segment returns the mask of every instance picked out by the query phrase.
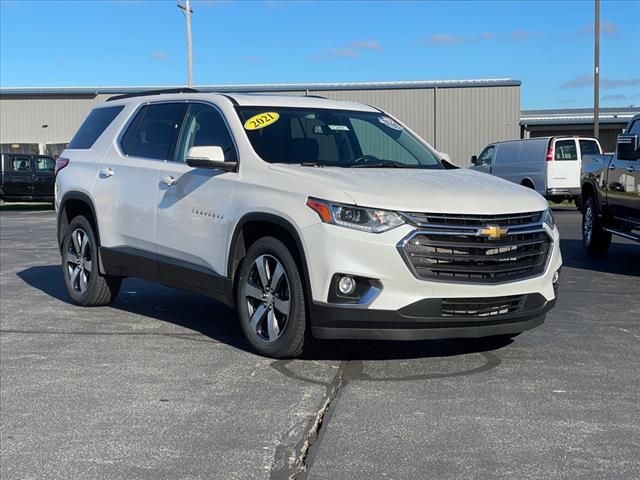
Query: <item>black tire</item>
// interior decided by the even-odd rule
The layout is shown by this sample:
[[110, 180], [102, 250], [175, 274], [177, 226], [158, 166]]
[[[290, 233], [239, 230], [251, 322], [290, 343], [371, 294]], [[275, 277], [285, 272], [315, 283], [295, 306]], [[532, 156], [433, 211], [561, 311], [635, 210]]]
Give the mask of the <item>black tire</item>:
[[[260, 354], [274, 358], [292, 358], [299, 357], [311, 347], [312, 339], [310, 332], [304, 288], [299, 269], [289, 249], [278, 239], [271, 237], [264, 237], [255, 242], [249, 249], [240, 267], [237, 281], [236, 302], [238, 315], [242, 330], [252, 347]], [[259, 277], [258, 264], [267, 265], [265, 282]], [[288, 315], [283, 314], [276, 303], [283, 300], [288, 303]], [[271, 322], [276, 322], [278, 332], [272, 336], [275, 329], [268, 328]], [[278, 265], [278, 261], [285, 273], [277, 278]], [[262, 300], [258, 298], [257, 293], [262, 293]], [[267, 288], [263, 287], [263, 283], [267, 283]], [[277, 284], [271, 285], [274, 280]]]
[[98, 247], [94, 230], [91, 223], [83, 216], [76, 216], [71, 221], [65, 233], [62, 245], [62, 265], [65, 288], [72, 301], [78, 305], [90, 307], [110, 305], [115, 299], [121, 286], [121, 278], [101, 274], [98, 265]]
[[583, 206], [582, 231], [582, 237], [583, 245], [588, 253], [595, 255], [604, 255], [608, 250], [611, 243], [612, 235], [603, 229], [598, 213], [596, 203], [593, 197], [588, 197]]

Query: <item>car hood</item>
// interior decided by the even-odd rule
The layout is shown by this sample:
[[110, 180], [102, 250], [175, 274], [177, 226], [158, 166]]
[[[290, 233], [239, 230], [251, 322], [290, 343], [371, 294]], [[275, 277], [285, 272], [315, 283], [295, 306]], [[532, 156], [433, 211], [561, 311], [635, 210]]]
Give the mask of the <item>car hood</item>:
[[317, 196], [314, 192], [315, 185], [340, 189], [358, 205], [401, 211], [417, 211], [437, 213], [486, 214], [515, 213], [544, 210], [548, 206], [546, 200], [536, 192], [521, 186], [487, 174], [466, 169], [438, 170], [320, 167], [305, 167], [297, 165], [272, 164], [269, 168], [275, 171], [294, 176], [309, 182], [304, 188], [310, 196]]

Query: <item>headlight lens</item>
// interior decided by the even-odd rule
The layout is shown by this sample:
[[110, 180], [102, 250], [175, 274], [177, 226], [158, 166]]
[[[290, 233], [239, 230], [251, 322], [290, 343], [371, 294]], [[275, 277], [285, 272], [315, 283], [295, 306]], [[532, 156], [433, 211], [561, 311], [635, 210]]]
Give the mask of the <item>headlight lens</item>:
[[313, 198], [309, 198], [306, 203], [310, 208], [317, 212], [323, 222], [372, 233], [379, 233], [387, 231], [405, 223], [398, 214], [392, 211], [357, 207], [357, 206], [334, 203], [319, 199]]
[[550, 208], [549, 208], [543, 212], [542, 219], [545, 224], [548, 225], [551, 230], [553, 230], [555, 225], [555, 221], [552, 212]]

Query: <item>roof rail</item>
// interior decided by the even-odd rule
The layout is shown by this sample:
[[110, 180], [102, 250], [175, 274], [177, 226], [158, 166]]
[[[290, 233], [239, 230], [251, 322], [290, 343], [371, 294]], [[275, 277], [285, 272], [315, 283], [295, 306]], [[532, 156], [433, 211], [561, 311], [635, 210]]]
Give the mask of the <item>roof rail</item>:
[[172, 89], [168, 89], [150, 90], [113, 96], [107, 99], [106, 102], [112, 101], [129, 98], [142, 96], [155, 95], [177, 93], [199, 93], [199, 90], [191, 88], [176, 88]]

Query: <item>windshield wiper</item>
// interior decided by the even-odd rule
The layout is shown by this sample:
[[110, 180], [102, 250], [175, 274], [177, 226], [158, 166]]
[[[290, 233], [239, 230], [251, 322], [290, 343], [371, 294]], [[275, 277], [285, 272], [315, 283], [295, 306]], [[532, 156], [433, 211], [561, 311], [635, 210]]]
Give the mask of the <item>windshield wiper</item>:
[[419, 168], [419, 166], [414, 166], [405, 164], [398, 162], [364, 162], [362, 163], [355, 163], [349, 166], [352, 168], [412, 168], [416, 167]]
[[321, 163], [317, 162], [301, 162], [300, 164], [301, 166], [310, 167], [317, 167], [321, 168], [325, 167], [325, 165]]

